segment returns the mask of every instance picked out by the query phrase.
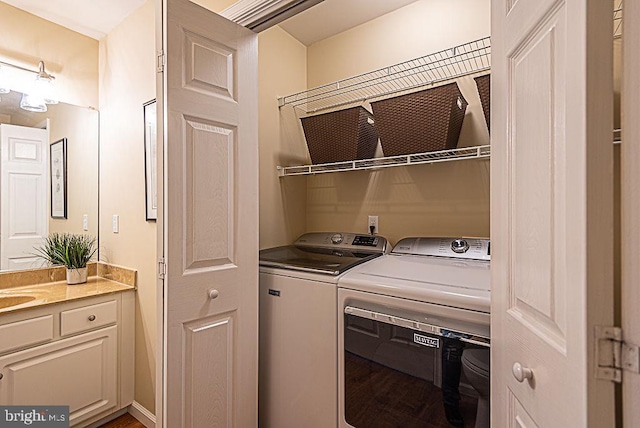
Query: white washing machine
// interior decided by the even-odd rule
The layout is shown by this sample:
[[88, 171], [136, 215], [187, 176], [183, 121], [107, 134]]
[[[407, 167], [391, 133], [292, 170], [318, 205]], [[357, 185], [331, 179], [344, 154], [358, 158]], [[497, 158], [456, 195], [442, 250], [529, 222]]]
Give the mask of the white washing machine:
[[479, 396], [461, 373], [460, 359], [464, 351], [477, 348], [487, 355], [490, 343], [490, 242], [482, 239], [407, 238], [400, 241], [390, 253], [352, 269], [340, 278], [338, 284], [338, 426], [361, 428], [450, 426], [449, 406], [457, 408], [463, 421], [457, 421], [453, 426], [474, 426]]
[[348, 233], [310, 233], [300, 237], [293, 245], [268, 249], [260, 251], [260, 280], [259, 413], [259, 424], [261, 428], [286, 428], [290, 427], [325, 428], [335, 427], [337, 419], [337, 283], [339, 278], [351, 268], [386, 253], [387, 241], [383, 237]]

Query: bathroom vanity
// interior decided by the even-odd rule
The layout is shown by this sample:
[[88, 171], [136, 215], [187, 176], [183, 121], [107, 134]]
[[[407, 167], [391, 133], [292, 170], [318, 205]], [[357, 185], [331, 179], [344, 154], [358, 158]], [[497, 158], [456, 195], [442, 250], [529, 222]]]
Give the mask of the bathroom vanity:
[[[134, 340], [135, 286], [95, 276], [84, 285], [67, 285], [64, 281], [0, 289], [0, 402], [4, 405], [69, 405], [70, 426], [85, 426], [124, 408], [133, 402], [134, 386]], [[8, 306], [2, 309], [3, 301]]]

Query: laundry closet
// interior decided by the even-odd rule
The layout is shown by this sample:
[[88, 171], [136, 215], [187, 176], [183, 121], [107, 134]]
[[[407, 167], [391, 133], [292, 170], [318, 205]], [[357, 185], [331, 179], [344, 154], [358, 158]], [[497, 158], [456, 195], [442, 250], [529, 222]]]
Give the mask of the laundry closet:
[[[304, 232], [336, 230], [368, 233], [367, 220], [369, 215], [379, 216], [378, 233], [394, 243], [406, 236], [489, 236], [489, 158], [357, 171], [345, 171], [295, 176], [280, 176], [283, 170], [275, 168], [311, 164], [300, 118], [355, 106], [363, 106], [371, 112], [369, 101], [343, 101], [350, 91], [329, 91], [330, 95], [319, 97], [322, 102], [319, 109], [306, 101], [290, 103], [297, 93], [323, 85], [338, 87], [341, 80], [405, 62], [446, 51], [444, 55], [452, 55], [455, 47], [488, 38], [490, 31], [490, 1], [457, 0], [453, 2], [439, 1], [404, 2], [405, 6], [324, 39], [316, 40], [305, 31], [304, 15], [323, 7], [324, 2], [304, 13], [260, 34], [259, 38], [260, 156], [260, 248], [289, 244]], [[480, 58], [473, 58], [479, 72], [455, 79], [468, 104], [457, 147], [489, 145], [489, 135], [474, 77], [487, 73], [490, 42], [486, 39], [485, 66]], [[364, 75], [366, 92], [387, 92], [389, 83], [378, 84], [376, 78]], [[423, 75], [416, 80], [399, 82], [407, 87], [416, 86], [426, 89], [446, 82], [430, 85]], [[286, 32], [287, 28], [310, 45], [305, 45]], [[384, 156], [379, 145], [375, 157]], [[319, 26], [331, 26], [325, 18]], [[459, 73], [462, 69], [455, 64], [452, 68]]]

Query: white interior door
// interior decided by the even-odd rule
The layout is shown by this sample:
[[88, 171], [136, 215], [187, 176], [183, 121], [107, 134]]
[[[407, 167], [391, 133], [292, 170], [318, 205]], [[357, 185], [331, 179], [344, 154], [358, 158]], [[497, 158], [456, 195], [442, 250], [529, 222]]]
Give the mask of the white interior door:
[[[621, 300], [623, 339], [634, 346], [640, 345], [640, 286], [640, 262], [640, 248], [637, 243], [640, 239], [640, 143], [640, 122], [637, 118], [640, 114], [640, 44], [640, 2], [634, 1], [624, 2], [623, 51], [622, 116], [621, 170], [621, 234], [622, 294]], [[629, 428], [638, 426], [640, 419], [640, 375], [626, 370], [623, 374], [623, 427]]]
[[612, 382], [595, 378], [594, 325], [611, 325], [613, 321], [613, 267], [612, 95], [612, 5], [610, 1], [572, 0], [493, 0], [492, 5], [492, 101], [491, 218], [492, 258], [492, 356], [491, 367], [492, 425], [496, 427], [614, 427], [614, 390]]
[[258, 258], [257, 34], [186, 0], [167, 0], [165, 11], [165, 36], [164, 159], [164, 252], [167, 264], [164, 286], [165, 321], [164, 332], [164, 427], [257, 427]]
[[1, 124], [0, 130], [0, 270], [15, 270], [36, 268], [42, 266], [42, 261], [34, 256], [34, 248], [41, 245], [48, 232], [47, 178], [48, 164], [48, 130], [13, 125]]

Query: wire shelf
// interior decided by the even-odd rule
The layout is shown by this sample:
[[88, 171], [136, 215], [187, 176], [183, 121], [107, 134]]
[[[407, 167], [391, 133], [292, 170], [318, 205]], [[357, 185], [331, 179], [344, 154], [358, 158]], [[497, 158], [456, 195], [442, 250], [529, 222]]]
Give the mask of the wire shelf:
[[489, 36], [475, 41], [470, 42], [408, 61], [318, 87], [309, 90], [278, 98], [279, 107], [290, 106], [298, 108], [307, 113], [312, 113], [337, 107], [360, 102], [449, 80], [475, 73], [490, 70], [490, 56], [491, 46]]
[[623, 0], [619, 0], [616, 7], [614, 8], [613, 17], [614, 39], [621, 38], [622, 36], [622, 16]]
[[311, 165], [291, 166], [286, 167], [278, 166], [277, 169], [281, 177], [287, 176], [316, 174], [343, 171], [366, 170], [392, 167], [436, 163], [451, 161], [486, 158], [490, 157], [490, 145], [484, 145], [482, 146], [477, 146], [438, 151], [405, 155], [341, 162]]

